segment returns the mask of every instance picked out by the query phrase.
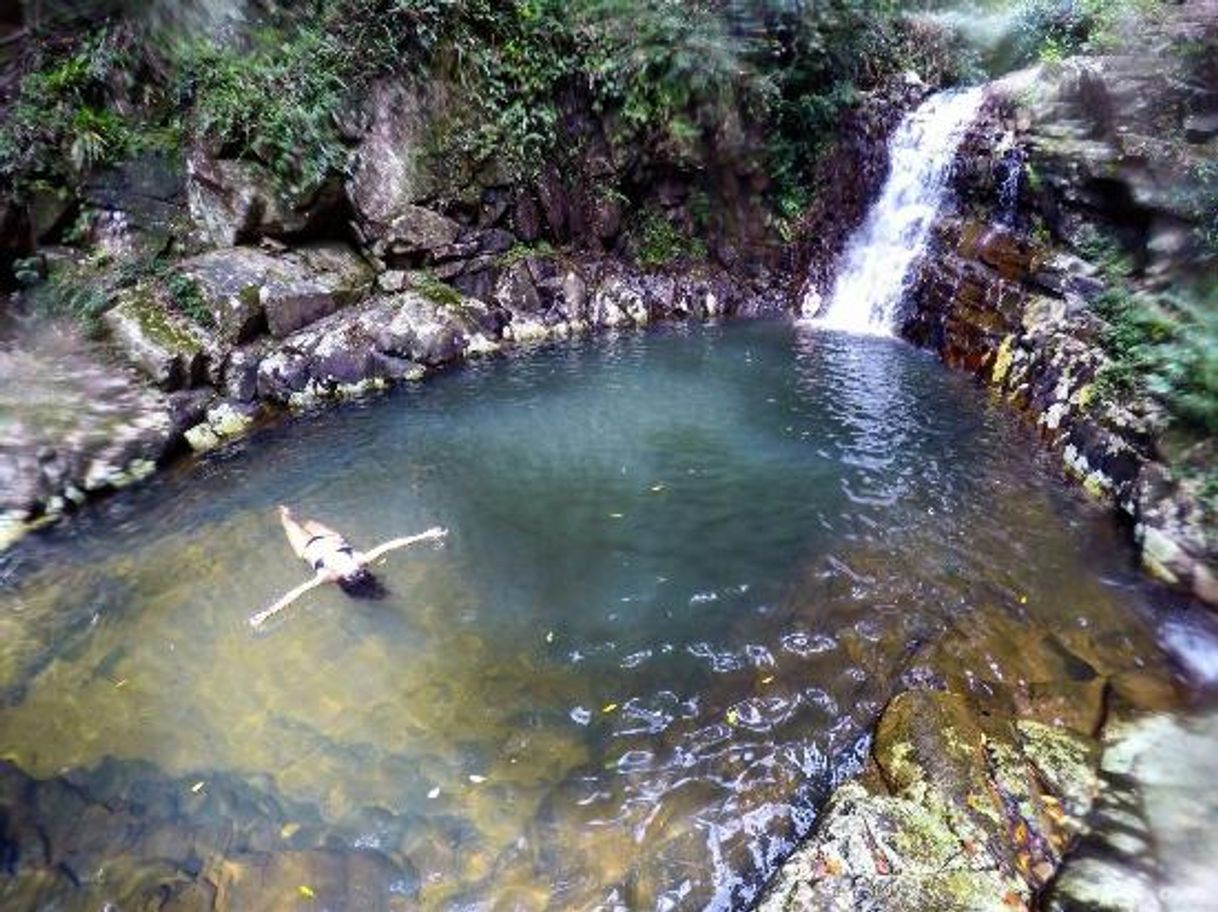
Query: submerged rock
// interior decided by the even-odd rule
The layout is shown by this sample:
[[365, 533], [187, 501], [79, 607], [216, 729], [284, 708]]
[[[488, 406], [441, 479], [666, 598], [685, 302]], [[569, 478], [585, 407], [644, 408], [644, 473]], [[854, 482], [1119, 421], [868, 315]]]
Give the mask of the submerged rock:
[[9, 762], [0, 762], [0, 856], [6, 869], [0, 899], [18, 908], [123, 908], [230, 912], [292, 908], [302, 905], [348, 910], [401, 910], [416, 908], [419, 879], [409, 859], [369, 849], [339, 848], [355, 840], [352, 834], [317, 823], [315, 811], [226, 775], [186, 781], [169, 779], [150, 764], [108, 759], [97, 767], [39, 781]]
[[418, 887], [418, 876], [411, 870], [405, 870], [378, 852], [370, 851], [339, 852], [319, 850], [239, 855], [221, 859], [203, 871], [202, 877], [215, 888], [214, 912], [270, 912], [303, 903], [315, 903], [320, 908], [386, 912], [416, 908], [413, 899]]

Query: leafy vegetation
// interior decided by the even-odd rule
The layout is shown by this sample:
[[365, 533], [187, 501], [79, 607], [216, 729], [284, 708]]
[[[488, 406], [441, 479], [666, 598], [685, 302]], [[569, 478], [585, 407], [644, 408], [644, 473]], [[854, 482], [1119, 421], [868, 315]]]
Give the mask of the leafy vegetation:
[[775, 209], [791, 218], [810, 198], [813, 166], [832, 138], [841, 114], [858, 99], [858, 91], [903, 68], [935, 69], [952, 55], [935, 60], [929, 49], [941, 46], [907, 24], [890, 0], [831, 0], [809, 5], [770, 0], [687, 0], [320, 0], [311, 4], [272, 6], [265, 20], [240, 44], [222, 44], [203, 37], [177, 41], [127, 22], [86, 37], [45, 44], [0, 132], [0, 178], [16, 185], [40, 179], [72, 186], [88, 169], [127, 157], [144, 147], [175, 147], [186, 129], [232, 155], [263, 162], [291, 195], [306, 195], [346, 167], [348, 150], [338, 124], [370, 82], [391, 72], [440, 80], [460, 96], [444, 135], [447, 150], [475, 163], [492, 161], [510, 177], [532, 177], [541, 163], [574, 149], [571, 120], [591, 113], [607, 124], [618, 147], [633, 146], [653, 161], [697, 169], [712, 147], [741, 127], [740, 118], [764, 125]]
[[1111, 50], [1119, 40], [1122, 29], [1153, 9], [1162, 0], [1023, 0], [1016, 12], [1014, 30], [1019, 58], [1029, 62], [1055, 62], [1077, 53], [1101, 53]]
[[422, 270], [412, 274], [410, 280], [410, 287], [429, 300], [438, 305], [450, 308], [458, 308], [464, 303], [460, 293], [428, 271]]
[[216, 325], [215, 317], [208, 306], [197, 281], [193, 277], [175, 272], [166, 279], [165, 288], [176, 310], [202, 327], [211, 328]]
[[38, 65], [24, 78], [16, 101], [5, 111], [0, 136], [0, 180], [20, 191], [34, 189], [39, 182], [72, 186], [90, 169], [131, 157], [143, 151], [172, 149], [177, 142], [176, 120], [156, 106], [160, 100], [142, 58], [142, 53], [131, 29], [104, 28], [73, 43], [41, 47], [37, 53]]
[[1135, 292], [1131, 284], [1132, 264], [1113, 238], [1094, 233], [1080, 244], [1080, 252], [1101, 269], [1107, 288], [1092, 305], [1109, 326], [1103, 342], [1112, 360], [1097, 379], [1096, 392], [1100, 401], [1137, 394], [1153, 394], [1167, 406], [1175, 420], [1185, 428], [1205, 434], [1218, 433], [1218, 311], [1211, 302], [1218, 296], [1218, 288], [1214, 287], [1168, 293]]
[[662, 213], [652, 209], [645, 209], [641, 215], [635, 232], [638, 260], [643, 266], [651, 268], [666, 265], [678, 259], [703, 260], [707, 254], [705, 243], [700, 239], [691, 237]]

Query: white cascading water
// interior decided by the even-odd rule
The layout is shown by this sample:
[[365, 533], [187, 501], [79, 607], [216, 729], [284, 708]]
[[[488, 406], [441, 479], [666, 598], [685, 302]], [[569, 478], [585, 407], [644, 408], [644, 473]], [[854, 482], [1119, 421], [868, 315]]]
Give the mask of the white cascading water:
[[935, 94], [905, 118], [889, 141], [890, 172], [881, 195], [864, 222], [848, 242], [829, 300], [812, 323], [818, 326], [863, 334], [891, 335], [895, 332], [899, 309], [911, 267], [925, 250], [932, 222], [945, 195], [948, 175], [957, 150], [983, 101], [984, 89], [978, 88]]

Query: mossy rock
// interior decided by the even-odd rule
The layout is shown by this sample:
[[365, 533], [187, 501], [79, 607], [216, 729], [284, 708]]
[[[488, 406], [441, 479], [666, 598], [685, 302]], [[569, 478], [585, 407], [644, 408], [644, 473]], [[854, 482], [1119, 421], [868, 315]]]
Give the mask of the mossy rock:
[[150, 283], [143, 283], [119, 293], [114, 304], [102, 318], [112, 340], [124, 358], [143, 370], [158, 386], [169, 390], [202, 382], [206, 373], [208, 339], [200, 328], [173, 310], [166, 299]]

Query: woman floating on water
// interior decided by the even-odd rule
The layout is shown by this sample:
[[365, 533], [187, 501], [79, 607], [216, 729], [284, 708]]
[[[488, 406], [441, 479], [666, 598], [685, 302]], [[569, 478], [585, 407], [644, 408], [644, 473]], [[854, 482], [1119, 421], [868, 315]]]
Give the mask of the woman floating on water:
[[314, 578], [291, 590], [272, 606], [249, 617], [250, 625], [257, 627], [284, 609], [306, 592], [328, 582], [337, 583], [349, 596], [373, 598], [380, 596], [384, 590], [366, 566], [389, 551], [423, 541], [442, 538], [448, 534], [446, 529], [435, 527], [417, 535], [389, 540], [367, 552], [356, 552], [341, 534], [311, 519], [298, 524], [287, 506], [279, 506], [280, 519], [290, 544], [296, 554], [316, 571]]

